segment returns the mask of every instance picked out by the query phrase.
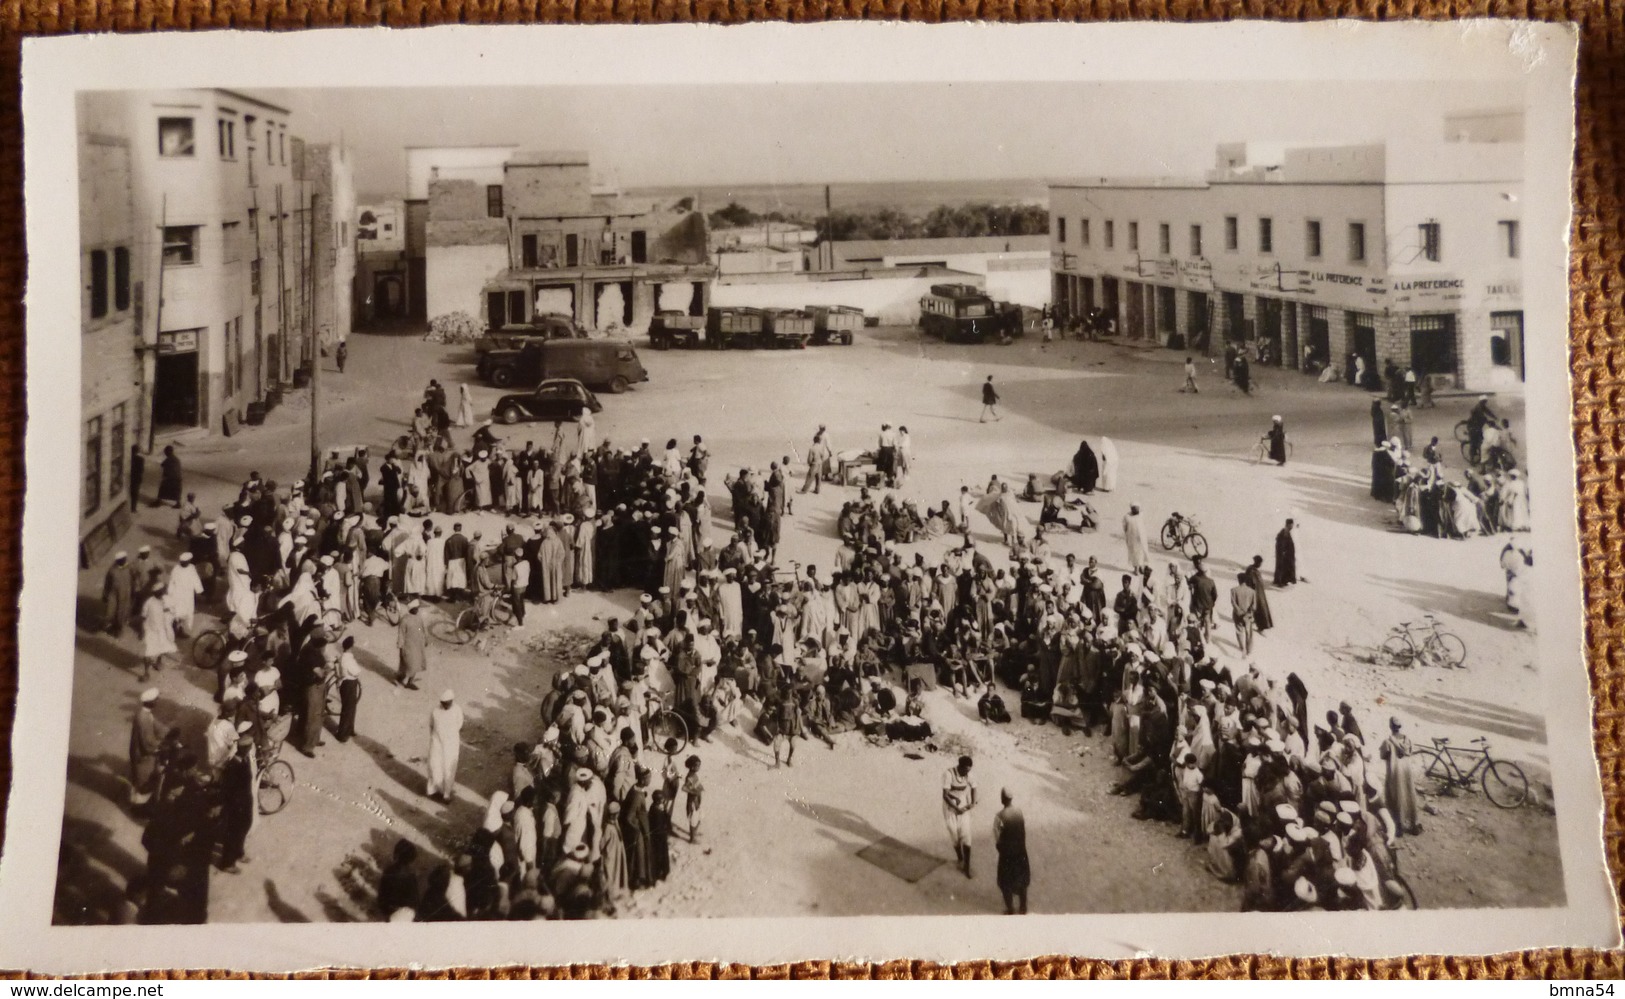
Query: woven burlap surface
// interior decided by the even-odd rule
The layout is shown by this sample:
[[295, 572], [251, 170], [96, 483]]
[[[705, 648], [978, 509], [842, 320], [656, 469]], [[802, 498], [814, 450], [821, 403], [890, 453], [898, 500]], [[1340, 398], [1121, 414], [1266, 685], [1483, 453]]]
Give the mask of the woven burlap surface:
[[[1625, 758], [1625, 675], [1618, 646], [1625, 628], [1619, 597], [1625, 573], [1625, 523], [1621, 506], [1625, 348], [1612, 330], [1625, 329], [1625, 217], [1625, 0], [1557, 2], [1440, 2], [1181, 0], [1070, 0], [915, 0], [735, 3], [728, 0], [466, 0], [280, 0], [80, 0], [0, 0], [0, 317], [0, 587], [7, 599], [0, 600], [0, 831], [11, 784], [10, 744], [17, 685], [16, 604], [22, 569], [20, 536], [23, 495], [24, 357], [23, 288], [26, 274], [19, 69], [22, 37], [81, 32], [375, 26], [407, 27], [437, 24], [813, 21], [856, 19], [1043, 21], [1217, 21], [1244, 18], [1397, 20], [1496, 17], [1575, 22], [1580, 28], [1569, 332], [1589, 670], [1595, 702], [1594, 733], [1605, 806], [1605, 852], [1616, 887], [1625, 895], [1625, 808], [1621, 787]], [[761, 967], [696, 963], [646, 968], [591, 966], [473, 969], [435, 973], [399, 971], [318, 973], [292, 977], [377, 978], [653, 978], [657, 979], [790, 978], [1414, 978], [1451, 979], [1497, 977], [1611, 978], [1625, 976], [1625, 954], [1616, 951], [1540, 950], [1486, 957], [1412, 956], [1387, 960], [1281, 959], [1248, 954], [1203, 961], [1096, 961], [1057, 956], [1019, 963], [971, 962], [949, 966], [907, 961], [873, 964], [819, 962]], [[173, 971], [122, 977], [247, 978], [229, 971]]]

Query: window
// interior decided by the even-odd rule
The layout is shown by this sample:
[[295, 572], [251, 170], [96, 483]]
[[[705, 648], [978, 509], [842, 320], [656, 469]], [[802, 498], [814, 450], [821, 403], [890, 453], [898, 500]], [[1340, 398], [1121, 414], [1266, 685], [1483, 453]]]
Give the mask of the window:
[[1109, 249], [1113, 249], [1115, 245], [1115, 226], [1113, 220], [1107, 219], [1104, 223], [1104, 238], [1105, 248]]
[[1200, 258], [1203, 254], [1202, 226], [1194, 224], [1190, 226], [1190, 256]]
[[1272, 219], [1268, 217], [1260, 217], [1258, 221], [1258, 234], [1259, 252], [1267, 254], [1273, 252], [1273, 230]]
[[220, 119], [217, 124], [218, 128], [218, 134], [219, 154], [222, 159], [231, 160], [236, 159], [235, 146], [235, 122], [227, 119]]
[[538, 243], [536, 234], [526, 234], [521, 237], [521, 266], [525, 268], [534, 268], [538, 266]]
[[501, 185], [487, 185], [486, 191], [487, 201], [487, 215], [491, 218], [502, 218], [504, 209], [503, 196], [503, 189]]
[[1128, 242], [1128, 248], [1130, 251], [1137, 252], [1140, 246], [1139, 239], [1139, 229], [1137, 220], [1128, 222], [1128, 230], [1127, 234]]
[[1083, 218], [1079, 220], [1079, 241], [1081, 245], [1086, 247], [1090, 245], [1091, 235], [1091, 224], [1089, 218]]
[[1057, 235], [1057, 241], [1062, 244], [1066, 244], [1067, 234], [1066, 218], [1062, 217], [1056, 217]]
[[260, 293], [261, 260], [257, 257], [250, 261], [250, 292], [251, 296], [258, 297]]
[[1430, 222], [1419, 225], [1419, 236], [1423, 258], [1429, 261], [1436, 262], [1441, 261], [1441, 232], [1439, 223]]
[[90, 309], [90, 318], [99, 319], [106, 316], [109, 308], [108, 265], [108, 253], [104, 250], [94, 250], [89, 253]]
[[[233, 393], [233, 387], [236, 383], [236, 371], [234, 365], [234, 354], [232, 350], [231, 333], [231, 325], [228, 321], [223, 330], [223, 391], [227, 394]], [[205, 335], [200, 335], [199, 339], [200, 345]]]
[[168, 226], [163, 228], [163, 262], [164, 266], [189, 265], [197, 263], [197, 252], [198, 226]]
[[111, 427], [108, 445], [108, 493], [113, 496], [119, 496], [125, 491], [126, 447], [126, 404], [120, 403], [111, 412]]
[[1165, 256], [1171, 254], [1171, 225], [1162, 222], [1159, 226], [1159, 253]]
[[286, 127], [279, 129], [277, 136], [278, 160], [281, 165], [287, 165], [286, 148]]
[[234, 391], [241, 392], [244, 384], [244, 366], [242, 328], [242, 322], [241, 317], [237, 317], [230, 325], [233, 352], [235, 357], [235, 372]]
[[195, 155], [194, 131], [194, 120], [189, 117], [161, 117], [158, 121], [159, 155], [165, 157], [191, 157]]
[[1322, 238], [1321, 222], [1317, 220], [1308, 220], [1306, 224], [1305, 240], [1306, 256], [1310, 258], [1318, 258], [1322, 256]]
[[100, 416], [88, 420], [85, 427], [82, 507], [85, 515], [92, 513], [100, 507], [102, 499], [103, 437], [103, 421]]
[[233, 221], [222, 223], [222, 263], [228, 264], [238, 262], [241, 258], [241, 223]]
[[1351, 222], [1348, 227], [1349, 241], [1349, 258], [1351, 262], [1364, 262], [1366, 258], [1366, 233], [1365, 224], [1361, 222]]
[[113, 252], [114, 276], [114, 308], [121, 312], [130, 308], [131, 298], [130, 250], [126, 247], [116, 247]]
[[579, 239], [576, 233], [566, 234], [565, 241], [565, 249], [566, 267], [574, 267], [579, 266]]
[[631, 232], [630, 244], [631, 262], [635, 264], [647, 263], [647, 232], [643, 230], [635, 230]]
[[1224, 233], [1225, 249], [1229, 251], [1236, 251], [1239, 247], [1239, 221], [1237, 216], [1227, 215], [1224, 221]]
[[1508, 259], [1516, 259], [1520, 256], [1519, 245], [1519, 222], [1515, 220], [1503, 220], [1498, 223], [1503, 251]]

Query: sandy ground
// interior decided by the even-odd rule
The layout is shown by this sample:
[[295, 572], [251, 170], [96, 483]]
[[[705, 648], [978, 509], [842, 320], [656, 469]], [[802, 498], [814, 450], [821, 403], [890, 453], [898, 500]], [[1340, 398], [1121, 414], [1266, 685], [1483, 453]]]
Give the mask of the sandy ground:
[[[653, 379], [625, 396], [605, 397], [599, 435], [617, 443], [705, 436], [716, 473], [789, 455], [795, 464], [817, 424], [828, 424], [837, 449], [870, 446], [881, 421], [910, 427], [916, 467], [902, 494], [935, 504], [994, 473], [1013, 481], [1062, 468], [1082, 436], [1114, 438], [1124, 466], [1116, 491], [1091, 498], [1102, 518], [1100, 531], [1053, 537], [1055, 552], [1097, 556], [1113, 574], [1125, 564], [1120, 521], [1133, 502], [1154, 530], [1173, 509], [1199, 518], [1221, 586], [1255, 553], [1269, 557], [1282, 518], [1297, 517], [1300, 570], [1311, 582], [1270, 595], [1278, 627], [1260, 641], [1255, 657], [1267, 676], [1303, 675], [1316, 717], [1346, 698], [1370, 734], [1397, 714], [1415, 736], [1490, 737], [1497, 756], [1518, 760], [1543, 792], [1547, 782], [1542, 690], [1531, 639], [1505, 613], [1498, 538], [1448, 543], [1391, 531], [1384, 509], [1369, 499], [1369, 395], [1284, 372], [1264, 370], [1253, 398], [1227, 389], [1213, 368], [1196, 396], [1179, 394], [1181, 354], [1101, 344], [944, 346], [905, 330], [874, 330], [856, 345], [786, 353], [641, 352]], [[629, 905], [630, 916], [993, 912], [1000, 910], [989, 837], [999, 788], [1009, 788], [1028, 815], [1034, 912], [1219, 911], [1238, 907], [1237, 889], [1216, 882], [1172, 827], [1133, 821], [1132, 802], [1105, 793], [1115, 776], [1104, 742], [1023, 723], [989, 729], [975, 720], [973, 706], [937, 691], [927, 705], [941, 746], [872, 748], [854, 735], [800, 745], [793, 768], [775, 770], [764, 746], [734, 733], [700, 747], [707, 787], [701, 841], [674, 843], [674, 876]], [[544, 650], [570, 629], [592, 629], [631, 608], [633, 593], [577, 594], [556, 608], [532, 608], [525, 627], [478, 648], [433, 644], [425, 694], [393, 686], [393, 630], [357, 627], [366, 675], [357, 740], [327, 743], [314, 761], [287, 750], [300, 784], [285, 811], [259, 820], [242, 875], [214, 875], [210, 918], [220, 921], [363, 919], [380, 862], [401, 835], [442, 851], [473, 829], [488, 793], [504, 785], [511, 743], [535, 737], [538, 699], [561, 664]], [[124, 811], [128, 723], [140, 688], [136, 642], [79, 633], [64, 834], [91, 858], [78, 877], [93, 894], [113, 892], [144, 865], [139, 826]], [[1476, 794], [1430, 801], [1426, 835], [1406, 842], [1404, 870], [1427, 907], [1558, 904], [1563, 896], [1554, 820], [1546, 806], [1503, 812]], [[348, 373], [325, 372], [324, 442], [385, 444], [401, 433], [425, 382], [471, 379], [471, 352], [403, 337], [353, 336]], [[232, 439], [182, 443], [188, 485], [211, 517], [251, 469], [287, 483], [309, 460], [303, 398]], [[1379, 644], [1390, 626], [1432, 612], [1468, 643], [1468, 670], [1395, 672], [1336, 651]], [[442, 807], [422, 797], [430, 697], [447, 685], [457, 689], [468, 717], [458, 800]], [[959, 745], [972, 749], [981, 796], [975, 878], [956, 872], [940, 816], [939, 778]], [[821, 495], [797, 496], [779, 557], [826, 567], [833, 562], [835, 514], [854, 490], [826, 487]], [[186, 666], [158, 676], [166, 719], [199, 733], [211, 714], [212, 675]], [[910, 882], [856, 854], [886, 836], [940, 864]], [[1249, 450], [1274, 413], [1284, 415], [1297, 449], [1286, 468], [1252, 464]], [[147, 543], [172, 562], [174, 511], [142, 508], [125, 548]], [[1470, 403], [1453, 399], [1419, 415], [1415, 435], [1445, 438]], [[979, 382], [992, 373], [1004, 398], [1005, 420], [979, 425]], [[81, 573], [81, 620], [91, 620], [105, 564]], [[552, 426], [501, 428], [513, 440], [551, 441]], [[729, 526], [725, 495], [712, 498], [719, 533]], [[476, 405], [488, 408], [499, 392], [475, 385]], [[977, 535], [993, 553], [999, 540], [984, 521]], [[1235, 646], [1223, 637], [1216, 652], [1234, 665]], [[1496, 401], [1517, 420], [1516, 398]]]

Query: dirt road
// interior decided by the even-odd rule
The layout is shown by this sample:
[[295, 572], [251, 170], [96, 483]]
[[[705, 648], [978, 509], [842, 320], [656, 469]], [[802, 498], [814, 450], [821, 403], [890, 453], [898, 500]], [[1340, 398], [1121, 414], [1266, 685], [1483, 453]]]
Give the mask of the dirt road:
[[[653, 379], [626, 396], [606, 396], [598, 434], [619, 445], [704, 435], [716, 474], [789, 456], [794, 466], [818, 424], [828, 424], [837, 449], [870, 447], [882, 421], [909, 426], [916, 467], [902, 494], [933, 505], [996, 474], [1014, 482], [1063, 467], [1082, 436], [1116, 440], [1124, 468], [1116, 491], [1091, 498], [1102, 519], [1099, 531], [1055, 538], [1055, 552], [1097, 556], [1112, 573], [1125, 565], [1120, 523], [1131, 502], [1156, 526], [1174, 509], [1201, 519], [1221, 586], [1255, 553], [1268, 556], [1282, 519], [1297, 517], [1300, 570], [1311, 582], [1270, 595], [1278, 626], [1261, 641], [1256, 660], [1268, 676], [1297, 671], [1311, 689], [1314, 716], [1347, 699], [1369, 733], [1398, 715], [1417, 736], [1490, 737], [1498, 755], [1519, 760], [1538, 783], [1545, 775], [1544, 708], [1532, 643], [1504, 610], [1498, 538], [1443, 542], [1390, 531], [1382, 508], [1368, 498], [1370, 396], [1289, 373], [1257, 370], [1259, 391], [1242, 397], [1205, 372], [1200, 396], [1179, 394], [1182, 355], [1096, 344], [947, 347], [902, 330], [875, 330], [854, 345], [787, 352], [641, 352]], [[1215, 882], [1172, 828], [1131, 820], [1131, 802], [1105, 794], [1114, 774], [1102, 742], [1023, 723], [990, 730], [974, 720], [971, 706], [934, 692], [927, 708], [947, 747], [971, 747], [981, 794], [976, 878], [957, 874], [941, 823], [938, 790], [950, 753], [870, 747], [848, 734], [834, 748], [803, 743], [792, 768], [773, 770], [761, 745], [733, 735], [701, 748], [709, 790], [701, 843], [678, 843], [674, 877], [633, 901], [632, 916], [998, 912], [988, 837], [1000, 787], [1009, 788], [1028, 814], [1036, 912], [1232, 910], [1237, 890]], [[504, 784], [512, 742], [535, 737], [538, 699], [561, 662], [535, 647], [565, 629], [601, 629], [604, 618], [631, 610], [632, 593], [577, 594], [556, 608], [533, 608], [525, 626], [487, 648], [434, 646], [424, 694], [393, 687], [393, 632], [357, 628], [366, 675], [357, 740], [323, 747], [314, 761], [291, 755], [300, 782], [287, 809], [258, 823], [243, 874], [213, 877], [213, 921], [364, 919], [380, 860], [400, 835], [442, 849], [469, 833], [489, 793]], [[76, 649], [65, 831], [86, 850], [93, 890], [112, 893], [144, 864], [139, 828], [122, 809], [125, 741], [139, 683], [135, 643], [81, 632]], [[1502, 813], [1476, 795], [1436, 802], [1426, 835], [1407, 845], [1404, 868], [1427, 906], [1540, 905], [1560, 901], [1561, 878], [1553, 818], [1539, 807]], [[326, 442], [384, 444], [401, 434], [426, 381], [472, 379], [471, 352], [407, 339], [354, 335], [347, 374], [324, 374]], [[286, 483], [302, 474], [308, 458], [302, 399], [234, 438], [182, 443], [188, 484], [211, 517], [251, 469]], [[1378, 644], [1388, 627], [1432, 612], [1468, 643], [1468, 670], [1396, 672], [1332, 655], [1328, 649]], [[458, 800], [444, 807], [422, 797], [429, 699], [444, 686], [455, 687], [469, 716]], [[827, 567], [834, 561], [836, 514], [853, 491], [796, 497], [779, 557]], [[199, 732], [209, 716], [213, 678], [187, 666], [159, 676], [168, 718]], [[1274, 413], [1283, 416], [1296, 447], [1288, 466], [1254, 465], [1248, 453]], [[143, 508], [123, 548], [148, 543], [172, 562], [174, 513]], [[1006, 420], [979, 425], [979, 383], [991, 373], [1003, 394]], [[1448, 435], [1464, 404], [1418, 414], [1417, 438]], [[105, 564], [81, 573], [81, 618], [90, 620]], [[551, 424], [499, 429], [511, 440], [551, 441]], [[900, 844], [872, 863], [856, 854], [886, 837]], [[711, 501], [719, 533], [731, 526], [722, 490]], [[476, 405], [488, 409], [499, 392], [476, 385]], [[998, 538], [984, 521], [977, 540], [996, 553]], [[1221, 640], [1217, 654], [1234, 664], [1235, 648]], [[1496, 400], [1517, 422], [1517, 400]], [[932, 559], [943, 544], [918, 546]]]

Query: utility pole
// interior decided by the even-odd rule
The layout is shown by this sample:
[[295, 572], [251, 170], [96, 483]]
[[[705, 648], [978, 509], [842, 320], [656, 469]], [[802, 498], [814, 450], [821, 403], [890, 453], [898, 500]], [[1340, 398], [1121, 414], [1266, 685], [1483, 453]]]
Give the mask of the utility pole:
[[321, 369], [320, 344], [315, 322], [314, 295], [314, 277], [316, 262], [316, 219], [320, 195], [313, 192], [310, 197], [307, 225], [309, 252], [307, 256], [307, 273], [312, 280], [312, 294], [308, 297], [307, 314], [311, 320], [308, 324], [310, 339], [308, 354], [311, 360], [310, 397], [310, 471], [307, 480], [307, 493], [314, 490], [320, 475], [320, 399]]

